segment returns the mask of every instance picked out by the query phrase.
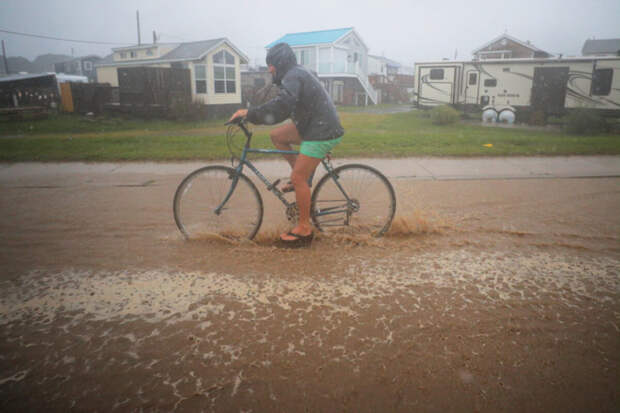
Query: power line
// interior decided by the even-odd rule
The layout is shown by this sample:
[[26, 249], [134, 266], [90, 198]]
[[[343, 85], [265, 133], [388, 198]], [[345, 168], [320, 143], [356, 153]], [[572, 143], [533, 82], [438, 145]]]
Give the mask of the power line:
[[41, 35], [26, 33], [19, 32], [2, 29], [0, 29], [0, 32], [18, 35], [29, 37], [41, 38], [46, 39], [63, 41], [79, 43], [95, 44], [104, 45], [131, 45], [131, 43], [126, 43], [120, 42], [116, 43], [108, 42], [103, 42], [82, 40], [70, 39]]

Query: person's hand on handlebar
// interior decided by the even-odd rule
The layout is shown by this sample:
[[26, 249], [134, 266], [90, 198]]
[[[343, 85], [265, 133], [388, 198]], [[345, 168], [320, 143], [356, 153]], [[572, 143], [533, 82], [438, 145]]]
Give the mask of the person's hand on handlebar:
[[229, 120], [229, 122], [231, 122], [236, 119], [239, 118], [244, 118], [247, 116], [248, 110], [246, 109], [239, 109], [233, 114]]

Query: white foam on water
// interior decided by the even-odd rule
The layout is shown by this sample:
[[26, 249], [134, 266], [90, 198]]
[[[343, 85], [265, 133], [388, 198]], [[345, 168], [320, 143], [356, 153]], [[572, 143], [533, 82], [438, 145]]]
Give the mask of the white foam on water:
[[[463, 307], [471, 303], [471, 289], [475, 290], [491, 303], [534, 298], [543, 294], [555, 294], [561, 299], [569, 297], [567, 306], [584, 299], [612, 303], [620, 290], [620, 262], [612, 258], [586, 258], [540, 252], [527, 255], [512, 253], [475, 253], [464, 251], [447, 251], [439, 253], [425, 253], [407, 257], [360, 260], [357, 256], [342, 274], [331, 274], [319, 279], [304, 277], [293, 279], [271, 278], [268, 273], [243, 276], [217, 273], [185, 272], [158, 270], [131, 272], [95, 272], [67, 270], [60, 272], [34, 271], [21, 277], [18, 282], [0, 281], [0, 325], [26, 319], [41, 323], [50, 323], [62, 314], [76, 319], [104, 320], [126, 318], [173, 324], [180, 321], [201, 320], [200, 329], [210, 328], [209, 316], [220, 316], [236, 322], [255, 317], [259, 309], [303, 310], [307, 312], [320, 308], [326, 320], [338, 315], [354, 317], [376, 299], [402, 294], [410, 297], [408, 311], [416, 311], [420, 299], [413, 291], [414, 286], [429, 285], [439, 288], [450, 288], [463, 299]], [[241, 310], [229, 308], [221, 299], [231, 300], [241, 305]], [[124, 338], [133, 343], [137, 337], [128, 333]], [[445, 307], [446, 313], [463, 309]]]

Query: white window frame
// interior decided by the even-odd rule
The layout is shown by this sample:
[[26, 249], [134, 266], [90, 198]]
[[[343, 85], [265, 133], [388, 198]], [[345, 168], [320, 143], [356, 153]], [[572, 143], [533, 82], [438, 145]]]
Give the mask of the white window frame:
[[[206, 94], [208, 93], [207, 72], [207, 65], [205, 64], [195, 64], [194, 67], [194, 75], [195, 81], [194, 85], [196, 94]], [[198, 89], [198, 82], [200, 81], [204, 82], [204, 92], [200, 92]], [[198, 71], [198, 67], [202, 67], [204, 70], [204, 77], [199, 77]]]
[[88, 71], [88, 72], [92, 71], [92, 62], [90, 61], [84, 61], [83, 63], [83, 67], [84, 71]]
[[[219, 94], [236, 94], [238, 89], [237, 86], [236, 77], [237, 73], [235, 61], [236, 60], [234, 55], [228, 51], [223, 49], [213, 55], [212, 59], [214, 70], [214, 93]], [[224, 92], [218, 91], [216, 86], [217, 82], [221, 82], [224, 81]], [[216, 68], [223, 68], [224, 78], [218, 78], [216, 72]], [[219, 53], [223, 53], [223, 63], [216, 63], [215, 58]], [[226, 70], [231, 68], [235, 71], [232, 79], [228, 79], [228, 70]], [[226, 63], [226, 56], [227, 54], [233, 57], [233, 64]], [[234, 91], [230, 92], [229, 93], [228, 88], [229, 82], [233, 82], [234, 87]]]

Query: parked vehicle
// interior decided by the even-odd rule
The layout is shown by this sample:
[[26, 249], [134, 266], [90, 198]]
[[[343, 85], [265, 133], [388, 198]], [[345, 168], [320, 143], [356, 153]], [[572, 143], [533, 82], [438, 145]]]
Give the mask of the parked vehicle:
[[[444, 104], [449, 104], [468, 110], [495, 111], [499, 118], [504, 111], [509, 111], [518, 118], [525, 119], [530, 112], [539, 111], [547, 115], [562, 115], [571, 109], [584, 108], [594, 109], [602, 115], [620, 117], [620, 57], [594, 57], [527, 59], [501, 59], [466, 61], [417, 62], [414, 87], [415, 101], [419, 107], [431, 107]], [[511, 117], [505, 114], [504, 119]]]

